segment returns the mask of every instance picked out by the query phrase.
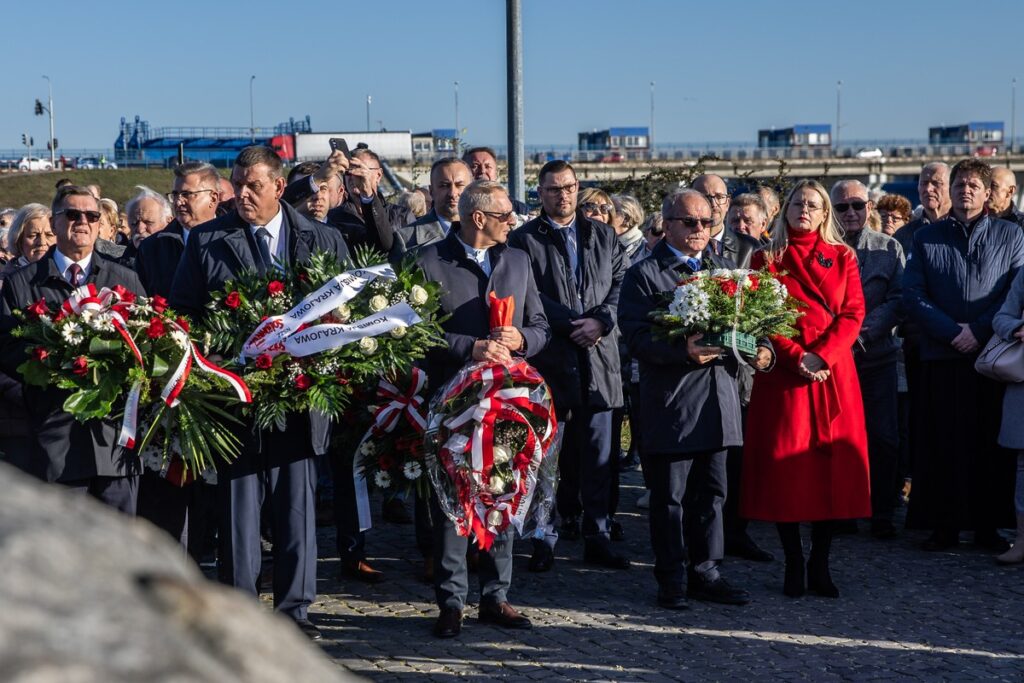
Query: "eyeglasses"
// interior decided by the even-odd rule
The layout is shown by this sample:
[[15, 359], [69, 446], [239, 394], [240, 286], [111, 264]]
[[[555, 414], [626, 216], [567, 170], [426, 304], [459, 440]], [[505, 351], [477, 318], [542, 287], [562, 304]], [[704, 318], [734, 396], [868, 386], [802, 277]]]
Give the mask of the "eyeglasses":
[[54, 215], [65, 215], [71, 223], [76, 223], [84, 217], [89, 224], [100, 222], [101, 215], [99, 211], [84, 211], [72, 208], [68, 208], [57, 211]]
[[612, 204], [599, 204], [591, 202], [587, 202], [582, 204], [580, 208], [585, 212], [608, 214], [610, 214], [614, 207]]
[[709, 218], [698, 218], [687, 216], [682, 217], [664, 217], [663, 222], [670, 222], [674, 221], [683, 223], [688, 229], [695, 229], [699, 226], [703, 229], [710, 229], [713, 223], [713, 219]]
[[180, 198], [182, 198], [188, 201], [194, 197], [206, 192], [213, 192], [213, 189], [203, 189], [196, 191], [174, 191], [167, 193], [167, 197], [172, 203], [176, 201]]
[[722, 204], [726, 203], [729, 199], [729, 195], [725, 194], [704, 194], [708, 201], [714, 204]]
[[866, 201], [857, 200], [847, 203], [837, 203], [833, 205], [837, 213], [844, 213], [852, 207], [856, 211], [862, 211], [867, 205]]
[[894, 222], [901, 221], [905, 222], [909, 221], [909, 217], [899, 213], [889, 212], [883, 211], [878, 213], [882, 222]]
[[508, 221], [515, 212], [514, 209], [506, 212], [493, 212], [480, 210], [480, 212], [486, 215], [496, 218], [501, 222], [507, 223]]
[[577, 190], [577, 183], [574, 183], [562, 186], [552, 186], [541, 188], [543, 191], [553, 195], [566, 194], [571, 194]]
[[799, 210], [805, 210], [810, 213], [822, 210], [823, 207], [820, 205], [807, 202], [792, 202], [789, 207], [796, 208]]

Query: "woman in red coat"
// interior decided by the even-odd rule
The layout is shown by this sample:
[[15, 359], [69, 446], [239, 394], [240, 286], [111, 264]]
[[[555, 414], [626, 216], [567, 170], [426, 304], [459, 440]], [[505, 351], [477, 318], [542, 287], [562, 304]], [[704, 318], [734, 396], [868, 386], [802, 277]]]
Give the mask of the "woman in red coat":
[[[838, 590], [830, 578], [828, 563], [834, 520], [870, 517], [869, 467], [863, 405], [852, 352], [866, 312], [855, 253], [844, 243], [825, 188], [810, 179], [797, 184], [787, 198], [776, 221], [768, 248], [753, 257], [752, 268], [766, 266], [778, 275], [792, 296], [804, 303], [794, 339], [772, 338], [777, 358], [775, 372], [757, 375], [749, 408], [742, 472], [741, 514], [747, 518], [776, 522], [786, 559], [784, 594], [795, 597], [808, 590], [823, 596], [838, 597]], [[805, 576], [799, 522], [812, 521], [811, 550]]]

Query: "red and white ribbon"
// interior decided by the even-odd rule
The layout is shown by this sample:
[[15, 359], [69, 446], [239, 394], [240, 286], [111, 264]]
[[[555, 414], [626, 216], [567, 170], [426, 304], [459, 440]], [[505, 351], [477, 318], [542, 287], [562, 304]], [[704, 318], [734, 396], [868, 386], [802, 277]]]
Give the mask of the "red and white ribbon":
[[201, 372], [219, 377], [229, 384], [235, 392], [240, 402], [245, 403], [252, 403], [251, 393], [245, 382], [238, 376], [208, 361], [198, 350], [185, 331], [178, 323], [174, 322], [172, 326], [172, 336], [183, 348], [184, 353], [173, 373], [161, 392], [161, 398], [171, 409], [178, 405], [180, 396], [193, 369], [198, 368]]
[[423, 433], [426, 427], [426, 419], [421, 410], [424, 404], [424, 398], [420, 395], [426, 385], [428, 375], [419, 368], [413, 366], [410, 384], [405, 392], [381, 378], [377, 391], [377, 396], [389, 402], [378, 407], [374, 415], [374, 425], [383, 432], [391, 432], [398, 423], [400, 418], [404, 415], [418, 433]]

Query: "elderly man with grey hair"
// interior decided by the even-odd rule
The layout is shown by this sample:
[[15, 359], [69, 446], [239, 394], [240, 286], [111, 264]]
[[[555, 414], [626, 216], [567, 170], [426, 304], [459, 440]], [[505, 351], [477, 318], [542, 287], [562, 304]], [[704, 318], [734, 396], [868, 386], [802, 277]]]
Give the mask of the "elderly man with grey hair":
[[135, 253], [143, 239], [164, 229], [170, 224], [174, 216], [172, 206], [166, 197], [145, 186], [140, 185], [135, 188], [137, 192], [126, 204], [125, 208], [131, 233], [131, 245], [122, 257], [122, 261], [127, 262], [129, 258], [134, 262]]
[[895, 239], [867, 227], [869, 214], [873, 206], [866, 187], [859, 180], [841, 180], [833, 186], [830, 193], [835, 214], [844, 230], [846, 243], [855, 250], [863, 289], [866, 313], [854, 352], [865, 412], [871, 478], [872, 510], [871, 533], [877, 538], [890, 539], [897, 533], [893, 523], [894, 506], [897, 493], [897, 468], [899, 455], [897, 373], [897, 364], [900, 354], [900, 344], [893, 331], [903, 318], [901, 302], [904, 254], [901, 246]]

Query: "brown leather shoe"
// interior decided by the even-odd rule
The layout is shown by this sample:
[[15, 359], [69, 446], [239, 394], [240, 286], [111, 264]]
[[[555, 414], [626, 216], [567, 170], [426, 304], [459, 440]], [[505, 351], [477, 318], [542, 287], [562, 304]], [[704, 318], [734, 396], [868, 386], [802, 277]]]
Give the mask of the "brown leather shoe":
[[383, 578], [383, 573], [375, 569], [365, 561], [361, 560], [357, 561], [342, 562], [342, 576], [352, 578], [368, 583], [379, 583]]
[[463, 615], [461, 609], [451, 608], [442, 608], [433, 628], [433, 636], [440, 638], [451, 638], [459, 635], [461, 631], [462, 619]]
[[532, 624], [528, 618], [520, 613], [506, 601], [501, 603], [485, 602], [481, 601], [478, 618], [480, 622], [493, 624], [510, 629], [532, 629]]

